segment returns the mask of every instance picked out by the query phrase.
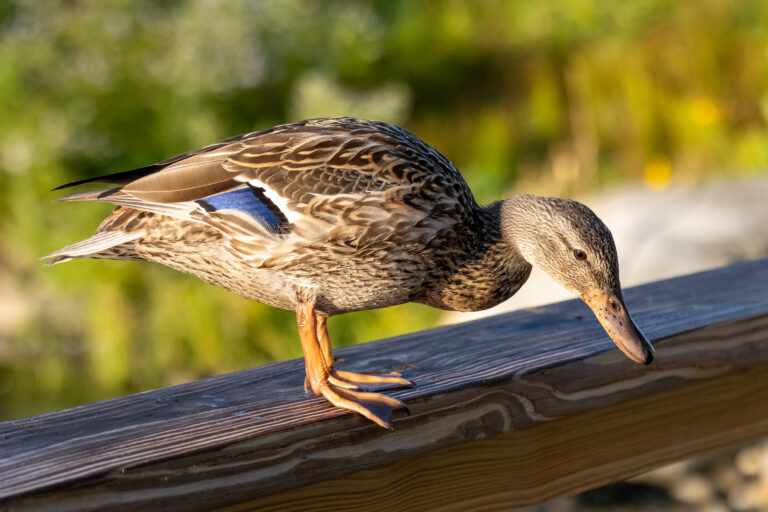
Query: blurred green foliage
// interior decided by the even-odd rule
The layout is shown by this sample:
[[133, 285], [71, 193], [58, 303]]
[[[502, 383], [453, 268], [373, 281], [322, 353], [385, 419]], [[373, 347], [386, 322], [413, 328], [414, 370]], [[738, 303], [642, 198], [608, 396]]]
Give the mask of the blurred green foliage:
[[[764, 172], [768, 160], [768, 4], [762, 0], [677, 2], [668, 0], [538, 2], [454, 0], [415, 2], [404, 0], [338, 1], [307, 0], [237, 1], [68, 1], [2, 0], [0, 10], [0, 418], [15, 417], [301, 355], [292, 313], [256, 304], [155, 264], [81, 260], [43, 270], [37, 257], [90, 234], [109, 208], [98, 204], [50, 204], [52, 187], [71, 180], [142, 166], [231, 135], [311, 116], [353, 115], [401, 124], [449, 156], [463, 172], [481, 202], [492, 201], [515, 189], [566, 195], [629, 180], [657, 189], [716, 173]], [[337, 345], [358, 342], [430, 327], [440, 314], [423, 306], [408, 305], [332, 319], [330, 328]]]

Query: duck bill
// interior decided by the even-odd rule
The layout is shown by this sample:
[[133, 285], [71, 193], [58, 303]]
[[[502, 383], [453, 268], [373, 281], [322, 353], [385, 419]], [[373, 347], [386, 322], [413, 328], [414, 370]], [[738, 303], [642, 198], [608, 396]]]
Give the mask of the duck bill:
[[647, 365], [654, 360], [654, 348], [651, 343], [642, 333], [631, 318], [624, 304], [620, 289], [616, 288], [608, 290], [602, 293], [590, 296], [581, 296], [582, 300], [590, 307], [605, 330], [620, 350], [633, 361]]

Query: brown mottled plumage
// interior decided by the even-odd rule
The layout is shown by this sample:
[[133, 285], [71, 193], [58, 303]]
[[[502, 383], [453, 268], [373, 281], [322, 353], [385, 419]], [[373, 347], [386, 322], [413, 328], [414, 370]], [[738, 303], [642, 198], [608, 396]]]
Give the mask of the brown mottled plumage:
[[72, 183], [66, 186], [95, 182], [116, 183], [121, 187], [72, 194], [60, 200], [92, 200], [119, 205], [101, 224], [93, 237], [50, 254], [51, 264], [74, 258], [103, 258], [157, 261], [242, 295], [279, 308], [295, 309], [307, 365], [307, 387], [341, 407], [356, 411], [389, 428], [392, 410], [405, 405], [388, 396], [364, 391], [412, 384], [398, 375], [368, 376], [334, 370], [324, 317], [342, 313], [382, 307], [413, 301], [444, 309], [471, 311], [489, 308], [511, 297], [527, 279], [534, 263], [563, 285], [581, 296], [592, 308], [621, 349], [636, 361], [651, 362], [653, 349], [633, 324], [621, 302], [615, 246], [607, 227], [585, 206], [570, 200], [522, 195], [486, 206], [478, 206], [460, 174], [447, 158], [403, 129], [385, 123], [346, 118], [308, 120], [239, 136], [141, 169]]

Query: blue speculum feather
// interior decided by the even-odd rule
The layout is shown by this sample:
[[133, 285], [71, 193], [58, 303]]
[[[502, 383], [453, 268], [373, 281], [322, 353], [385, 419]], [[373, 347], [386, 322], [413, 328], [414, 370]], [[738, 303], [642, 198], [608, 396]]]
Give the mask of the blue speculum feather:
[[280, 213], [276, 206], [262, 193], [257, 196], [259, 189], [245, 188], [230, 191], [208, 197], [198, 202], [210, 211], [215, 210], [232, 209], [241, 211], [247, 213], [266, 226], [273, 228], [277, 228], [283, 224], [283, 220], [272, 210], [275, 210]]

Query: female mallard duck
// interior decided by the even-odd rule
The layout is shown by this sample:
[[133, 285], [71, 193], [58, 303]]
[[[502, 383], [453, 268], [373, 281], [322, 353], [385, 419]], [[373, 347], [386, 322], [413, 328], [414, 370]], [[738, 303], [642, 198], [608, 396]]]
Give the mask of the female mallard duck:
[[411, 301], [449, 310], [474, 311], [492, 307], [513, 295], [527, 279], [534, 264], [562, 285], [580, 296], [591, 308], [619, 348], [634, 361], [647, 364], [653, 360], [653, 347], [632, 321], [622, 301], [615, 244], [608, 229], [589, 208], [572, 200], [524, 195], [479, 207], [463, 178], [447, 158], [405, 130], [385, 123], [346, 118], [301, 121], [242, 135], [139, 169], [70, 183], [59, 188], [95, 182], [117, 184], [122, 186], [67, 195], [61, 201], [97, 200], [118, 205], [90, 238], [49, 254], [50, 265], [78, 257], [156, 261], [239, 294], [276, 307], [295, 310], [306, 364], [305, 387], [326, 397], [335, 406], [355, 411], [389, 429], [393, 410], [406, 408], [401, 401], [372, 391], [413, 385], [399, 374], [363, 375], [335, 369], [325, 319], [332, 315], [395, 305]]

